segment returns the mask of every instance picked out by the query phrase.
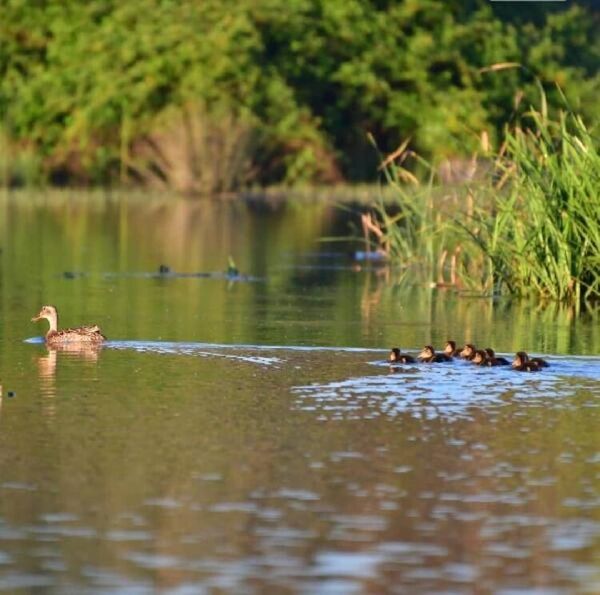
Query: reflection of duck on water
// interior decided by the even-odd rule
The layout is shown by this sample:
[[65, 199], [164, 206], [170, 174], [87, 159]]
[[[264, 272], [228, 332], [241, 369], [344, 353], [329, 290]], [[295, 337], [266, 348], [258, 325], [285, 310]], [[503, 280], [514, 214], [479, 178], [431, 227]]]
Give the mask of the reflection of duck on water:
[[106, 338], [101, 332], [97, 325], [63, 329], [58, 331], [58, 315], [56, 307], [49, 305], [43, 306], [38, 315], [30, 320], [34, 322], [44, 319], [48, 320], [50, 327], [45, 337], [47, 344], [58, 345], [68, 343], [74, 343], [97, 344], [102, 343]]
[[399, 348], [396, 347], [391, 349], [388, 360], [389, 360], [390, 364], [405, 363], [415, 363], [415, 358], [408, 354], [401, 353]]

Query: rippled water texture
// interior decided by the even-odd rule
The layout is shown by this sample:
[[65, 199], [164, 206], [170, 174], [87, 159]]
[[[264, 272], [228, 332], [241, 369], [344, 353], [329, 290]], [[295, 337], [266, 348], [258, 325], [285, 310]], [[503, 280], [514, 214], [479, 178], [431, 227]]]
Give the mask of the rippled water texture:
[[[170, 201], [132, 197], [15, 195], [0, 201], [0, 371], [4, 394], [0, 401], [0, 590], [12, 593], [385, 593], [600, 593], [600, 330], [597, 312], [578, 317], [566, 309], [465, 297], [430, 289], [402, 270], [355, 263], [342, 245], [317, 242], [320, 237], [349, 232], [344, 213], [318, 202], [261, 204]], [[429, 342], [440, 346], [448, 337], [492, 347], [507, 356], [520, 349], [547, 356], [551, 366], [539, 374], [479, 368], [465, 362], [389, 367], [384, 360], [392, 344], [412, 351]], [[98, 323], [110, 339], [102, 349], [48, 350], [38, 338], [44, 327], [29, 320], [45, 302], [58, 305], [64, 324]], [[228, 256], [232, 254], [242, 275], [226, 275]]]

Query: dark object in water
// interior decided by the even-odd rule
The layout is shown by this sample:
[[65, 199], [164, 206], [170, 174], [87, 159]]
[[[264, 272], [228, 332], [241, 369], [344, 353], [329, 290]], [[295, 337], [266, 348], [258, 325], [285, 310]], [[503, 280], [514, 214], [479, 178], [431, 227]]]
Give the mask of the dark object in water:
[[170, 267], [164, 264], [161, 264], [158, 269], [159, 274], [167, 274], [171, 272], [171, 271]]
[[391, 364], [400, 363], [415, 363], [415, 358], [408, 354], [402, 354], [399, 348], [396, 347], [391, 349], [388, 360]]
[[7, 397], [10, 398], [12, 398], [16, 396], [16, 392], [14, 391], [8, 391], [7, 393]]
[[76, 273], [75, 273], [71, 271], [64, 271], [63, 273], [63, 277], [66, 279], [74, 279], [77, 277]]
[[444, 353], [437, 354], [434, 349], [431, 345], [426, 345], [422, 350], [417, 358], [420, 361], [427, 363], [439, 363], [448, 362], [452, 360], [452, 358]]

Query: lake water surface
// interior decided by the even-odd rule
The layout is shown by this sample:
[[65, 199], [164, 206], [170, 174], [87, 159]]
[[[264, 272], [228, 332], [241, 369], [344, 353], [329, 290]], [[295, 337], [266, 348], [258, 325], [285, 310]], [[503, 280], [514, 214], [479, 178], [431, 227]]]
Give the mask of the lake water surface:
[[[577, 317], [567, 309], [471, 297], [431, 289], [400, 269], [370, 267], [352, 261], [344, 244], [318, 242], [321, 237], [348, 233], [347, 214], [321, 202], [259, 203], [104, 198], [101, 194], [15, 195], [0, 199], [0, 484], [0, 590], [12, 593], [434, 593], [599, 593], [600, 587], [600, 323], [597, 311]], [[413, 351], [428, 343], [441, 346], [447, 338], [489, 346], [506, 355], [522, 349], [547, 356], [552, 366], [539, 374], [477, 368], [464, 362], [391, 368], [383, 362], [392, 344]], [[46, 327], [29, 321], [46, 302], [58, 306], [64, 326], [98, 323], [110, 341], [98, 351], [50, 351], [37, 339]], [[246, 278], [224, 276], [230, 254]], [[172, 273], [157, 274], [161, 263]]]

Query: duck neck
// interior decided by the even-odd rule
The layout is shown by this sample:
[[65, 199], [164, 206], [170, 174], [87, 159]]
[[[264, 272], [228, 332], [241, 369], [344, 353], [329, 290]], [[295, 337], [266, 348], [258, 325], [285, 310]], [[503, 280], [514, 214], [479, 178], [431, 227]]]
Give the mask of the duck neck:
[[47, 315], [47, 319], [49, 323], [50, 327], [47, 334], [53, 333], [57, 332], [58, 328], [58, 316], [57, 312], [53, 312], [53, 313]]

